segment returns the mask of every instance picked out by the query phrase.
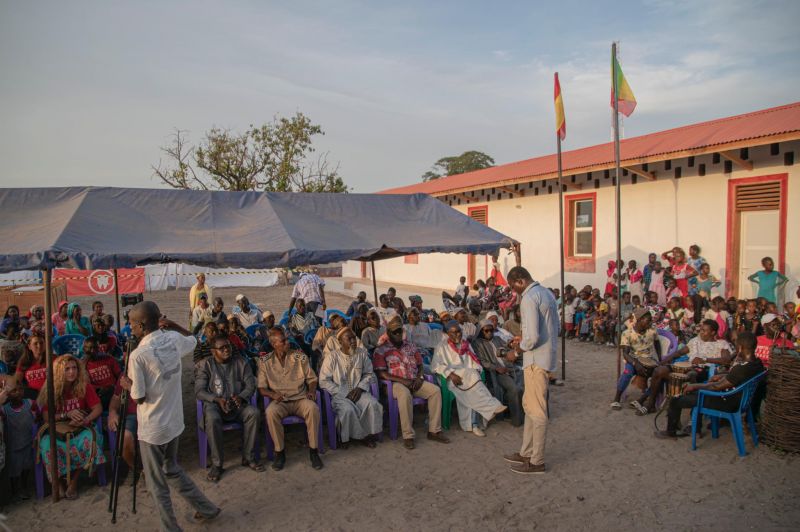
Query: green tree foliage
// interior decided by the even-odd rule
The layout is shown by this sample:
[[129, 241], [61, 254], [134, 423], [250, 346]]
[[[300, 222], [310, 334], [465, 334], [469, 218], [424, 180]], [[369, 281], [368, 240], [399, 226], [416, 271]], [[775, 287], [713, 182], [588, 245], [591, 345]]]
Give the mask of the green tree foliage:
[[309, 118], [299, 112], [290, 118], [277, 117], [271, 122], [258, 127], [251, 125], [244, 133], [236, 133], [225, 129], [213, 128], [207, 132], [202, 142], [196, 146], [189, 145], [186, 131], [176, 129], [169, 143], [161, 148], [166, 157], [166, 161], [153, 166], [154, 175], [173, 188], [213, 190], [244, 191], [248, 190], [310, 192], [347, 192], [348, 188], [338, 173], [338, 165], [330, 166], [326, 153], [314, 158], [313, 137], [325, 134], [319, 125], [313, 124]]
[[482, 152], [476, 151], [467, 151], [458, 156], [444, 157], [435, 162], [431, 170], [422, 175], [422, 181], [428, 181], [437, 179], [443, 176], [455, 175], [469, 172], [494, 166], [495, 162], [492, 157]]

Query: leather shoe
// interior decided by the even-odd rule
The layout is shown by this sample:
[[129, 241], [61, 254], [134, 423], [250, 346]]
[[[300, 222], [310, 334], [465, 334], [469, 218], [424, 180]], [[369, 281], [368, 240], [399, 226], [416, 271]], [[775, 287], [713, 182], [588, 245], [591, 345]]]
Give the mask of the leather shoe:
[[271, 466], [272, 470], [278, 471], [282, 470], [285, 464], [285, 451], [276, 451], [273, 462]]
[[415, 448], [415, 444], [414, 439], [410, 438], [408, 439], [404, 439], [403, 442], [404, 447], [409, 450], [413, 450]]
[[439, 443], [448, 444], [451, 442], [441, 431], [436, 433], [428, 432], [427, 439], [438, 442]]
[[313, 469], [318, 470], [323, 469], [323, 464], [320, 457], [317, 449], [310, 449], [310, 458], [311, 464]]

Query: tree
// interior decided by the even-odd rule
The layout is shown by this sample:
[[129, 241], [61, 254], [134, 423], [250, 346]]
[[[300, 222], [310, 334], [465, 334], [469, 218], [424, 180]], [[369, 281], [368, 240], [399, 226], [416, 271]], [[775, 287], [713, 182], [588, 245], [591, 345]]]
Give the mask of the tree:
[[437, 179], [443, 176], [455, 175], [469, 172], [494, 166], [495, 162], [492, 157], [482, 152], [476, 151], [467, 151], [458, 156], [443, 157], [434, 163], [431, 170], [422, 175], [422, 181], [428, 181]]
[[211, 128], [197, 147], [188, 144], [188, 132], [176, 128], [169, 143], [161, 148], [167, 159], [166, 163], [159, 162], [157, 166], [152, 166], [155, 175], [171, 187], [187, 189], [243, 191], [249, 190], [308, 192], [347, 192], [348, 188], [338, 173], [338, 165], [332, 166], [328, 161], [326, 153], [314, 158], [313, 136], [325, 134], [319, 125], [313, 124], [309, 118], [299, 112], [290, 118], [277, 117], [271, 122], [258, 127], [251, 125], [244, 133], [236, 133], [226, 129]]

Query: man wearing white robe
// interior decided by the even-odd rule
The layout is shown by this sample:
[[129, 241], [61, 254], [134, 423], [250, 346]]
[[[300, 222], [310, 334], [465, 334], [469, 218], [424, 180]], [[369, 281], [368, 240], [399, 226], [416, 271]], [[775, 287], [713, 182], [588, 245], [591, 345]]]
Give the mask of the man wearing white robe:
[[326, 356], [322, 363], [320, 371], [320, 386], [331, 395], [332, 406], [336, 414], [341, 443], [346, 443], [353, 439], [363, 441], [365, 445], [371, 448], [375, 448], [375, 436], [382, 431], [383, 415], [383, 408], [379, 401], [370, 393], [371, 386], [376, 380], [368, 353], [363, 347], [359, 347], [354, 332], [348, 327], [343, 327], [337, 331], [335, 347]]
[[449, 321], [445, 329], [447, 336], [436, 348], [431, 364], [431, 371], [445, 378], [447, 387], [455, 395], [460, 425], [463, 431], [471, 431], [477, 436], [485, 436], [483, 428], [496, 415], [508, 408], [494, 398], [481, 380], [482, 367], [471, 347], [463, 338], [460, 325], [455, 321]]

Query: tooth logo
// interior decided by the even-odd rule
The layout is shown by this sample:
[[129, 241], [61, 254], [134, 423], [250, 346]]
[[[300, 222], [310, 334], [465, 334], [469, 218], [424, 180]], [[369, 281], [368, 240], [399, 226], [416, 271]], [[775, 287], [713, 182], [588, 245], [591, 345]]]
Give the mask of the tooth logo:
[[90, 290], [97, 294], [108, 294], [114, 290], [113, 274], [108, 270], [94, 270], [89, 276], [88, 283]]

